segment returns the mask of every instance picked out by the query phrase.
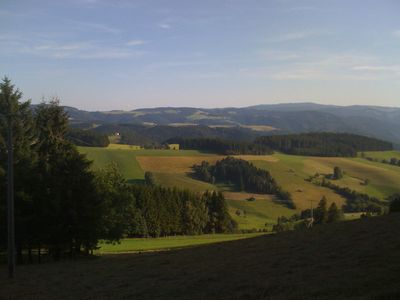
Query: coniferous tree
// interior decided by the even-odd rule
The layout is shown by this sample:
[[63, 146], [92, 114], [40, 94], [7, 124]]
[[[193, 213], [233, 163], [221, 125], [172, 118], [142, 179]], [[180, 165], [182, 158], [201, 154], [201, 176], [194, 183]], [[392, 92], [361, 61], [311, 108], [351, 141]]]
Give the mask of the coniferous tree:
[[341, 168], [336, 166], [335, 165], [333, 172], [333, 178], [337, 180], [343, 178], [343, 172]]
[[[112, 242], [117, 241], [126, 234], [127, 236], [132, 229], [131, 224], [136, 215], [135, 198], [126, 181], [119, 172], [116, 165], [111, 165], [108, 168], [98, 171], [96, 175], [96, 188], [98, 195], [101, 200], [102, 210], [102, 217], [101, 234], [102, 238]], [[142, 230], [145, 233], [144, 227]]]
[[314, 212], [314, 223], [317, 224], [323, 224], [327, 222], [327, 200], [325, 196], [323, 196]]
[[154, 177], [154, 174], [152, 172], [146, 171], [144, 175], [146, 185], [148, 185], [152, 186], [156, 185], [156, 181]]
[[57, 100], [49, 103], [43, 103], [37, 107], [35, 114], [35, 120], [38, 140], [37, 144], [38, 162], [36, 169], [36, 177], [35, 208], [40, 219], [38, 223], [41, 235], [39, 238], [41, 242], [50, 245], [50, 251], [57, 260], [65, 246], [73, 252], [79, 252], [83, 246], [87, 251], [95, 247], [100, 234], [99, 230], [101, 221], [101, 200], [97, 196], [94, 181], [94, 176], [90, 170], [91, 163], [84, 158], [70, 142], [65, 139], [68, 123], [68, 116], [58, 104]]
[[331, 223], [339, 221], [343, 218], [343, 215], [341, 211], [337, 206], [335, 202], [333, 202], [330, 206], [327, 212], [327, 223]]
[[[7, 135], [8, 127], [12, 126], [13, 137], [12, 141], [14, 156], [14, 194], [16, 234], [16, 242], [18, 258], [22, 258], [22, 247], [32, 247], [35, 231], [34, 224], [33, 201], [31, 193], [33, 168], [36, 161], [36, 155], [34, 151], [35, 137], [33, 127], [33, 120], [30, 108], [30, 101], [22, 102], [22, 94], [11, 82], [6, 76], [0, 84], [0, 186], [1, 199], [6, 199], [6, 192], [7, 148]], [[6, 227], [6, 219], [0, 216], [0, 246], [5, 247]], [[1, 216], [5, 216], [6, 208], [6, 201], [0, 201], [0, 210]]]

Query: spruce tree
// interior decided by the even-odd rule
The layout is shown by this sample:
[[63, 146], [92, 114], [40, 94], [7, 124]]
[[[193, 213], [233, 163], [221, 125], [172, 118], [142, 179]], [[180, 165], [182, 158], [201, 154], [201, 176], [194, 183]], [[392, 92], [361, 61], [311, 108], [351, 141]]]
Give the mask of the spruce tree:
[[333, 202], [330, 206], [327, 213], [327, 222], [330, 223], [336, 222], [341, 220], [343, 216], [341, 211], [337, 206], [335, 202]]
[[315, 221], [313, 222], [316, 224], [321, 224], [326, 223], [327, 219], [327, 200], [325, 196], [323, 196], [314, 212], [314, 216]]
[[[14, 192], [16, 235], [16, 242], [18, 258], [22, 258], [22, 247], [30, 248], [35, 242], [35, 216], [33, 209], [32, 189], [34, 186], [32, 179], [33, 169], [36, 162], [36, 155], [34, 151], [34, 146], [36, 139], [33, 124], [33, 118], [30, 106], [30, 101], [21, 102], [22, 94], [11, 82], [6, 76], [0, 84], [0, 199], [6, 199], [6, 181], [5, 179], [7, 167], [7, 135], [8, 127], [12, 126], [13, 136], [12, 142], [13, 146], [14, 158], [13, 162], [14, 168]], [[0, 220], [0, 246], [5, 246], [6, 228], [6, 219], [3, 217]], [[0, 210], [1, 216], [6, 216], [6, 201], [0, 201]]]

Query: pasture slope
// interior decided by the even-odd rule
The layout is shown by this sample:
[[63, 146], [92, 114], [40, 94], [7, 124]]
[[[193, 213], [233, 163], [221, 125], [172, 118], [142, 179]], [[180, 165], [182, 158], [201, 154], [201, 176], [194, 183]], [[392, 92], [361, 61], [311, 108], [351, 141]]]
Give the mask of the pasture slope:
[[358, 299], [392, 300], [400, 298], [399, 273], [400, 275], [400, 214], [393, 214], [381, 217], [369, 218], [314, 227], [310, 230], [289, 232], [272, 235], [266, 235], [242, 240], [161, 252], [134, 254], [107, 255], [92, 259], [87, 259], [76, 262], [67, 261], [40, 265], [25, 265], [17, 268], [17, 276], [15, 280], [7, 280], [5, 268], [0, 274], [0, 299], [105, 299], [178, 300], [257, 299], [292, 300], [305, 299], [309, 300]]
[[[143, 180], [145, 171], [152, 171], [157, 182], [163, 186], [172, 187], [176, 186], [200, 192], [207, 190], [220, 190], [224, 192], [232, 217], [238, 222], [241, 229], [269, 229], [275, 223], [278, 216], [291, 216], [295, 211], [284, 207], [271, 195], [252, 195], [236, 191], [228, 186], [215, 185], [197, 180], [192, 175], [192, 166], [204, 160], [214, 163], [224, 157], [223, 156], [191, 150], [132, 150], [123, 146], [113, 145], [108, 148], [95, 148], [79, 147], [80, 151], [87, 154], [88, 158], [94, 160], [94, 168], [102, 168], [114, 161], [119, 166], [123, 175], [130, 181]], [[392, 194], [400, 191], [400, 168], [360, 158], [351, 158], [295, 156], [277, 153], [265, 156], [243, 155], [237, 157], [250, 161], [258, 167], [268, 170], [281, 186], [292, 194], [294, 202], [298, 211], [309, 208], [311, 203], [315, 206], [324, 195], [328, 200], [328, 204], [334, 202], [339, 206], [345, 203], [345, 199], [328, 188], [318, 186], [305, 180], [316, 173], [325, 174], [331, 174], [335, 165], [341, 167], [345, 174], [342, 179], [333, 181], [335, 184], [377, 197], [383, 200]], [[384, 155], [392, 156], [398, 153], [393, 151]], [[249, 197], [254, 197], [256, 201], [247, 201]], [[364, 184], [368, 178], [368, 185]]]

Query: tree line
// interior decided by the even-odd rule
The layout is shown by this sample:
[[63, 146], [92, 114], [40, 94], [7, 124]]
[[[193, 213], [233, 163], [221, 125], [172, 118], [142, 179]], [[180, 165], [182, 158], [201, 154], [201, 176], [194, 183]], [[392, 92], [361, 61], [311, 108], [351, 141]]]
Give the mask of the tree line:
[[366, 157], [365, 154], [362, 153], [362, 157], [370, 161], [374, 162], [378, 162], [391, 165], [400, 167], [400, 159], [398, 159], [395, 157], [393, 157], [389, 159], [383, 159], [379, 160], [378, 158]]
[[[323, 177], [321, 181], [317, 178], [321, 175], [317, 173], [306, 180], [320, 186], [328, 188], [346, 199], [346, 203], [342, 208], [344, 212], [365, 212], [382, 214], [386, 211], [387, 205], [379, 199], [375, 197], [370, 196], [366, 194], [355, 191], [347, 187], [342, 187], [333, 183]], [[336, 170], [341, 168], [335, 167], [335, 171]], [[340, 169], [340, 175], [342, 172]], [[336, 178], [330, 178], [333, 179], [338, 179]]]
[[5, 117], [0, 118], [0, 220], [0, 249], [7, 248], [6, 229], [6, 164], [7, 158], [6, 131], [10, 123], [14, 133], [13, 137], [14, 155], [16, 247], [19, 261], [21, 261], [23, 251], [27, 250], [30, 261], [34, 248], [40, 257], [40, 253], [44, 250], [57, 260], [65, 254], [74, 255], [95, 250], [100, 239], [115, 242], [125, 236], [154, 236], [174, 234], [198, 234], [212, 232], [229, 232], [235, 230], [237, 225], [230, 217], [223, 195], [215, 192], [202, 194], [158, 187], [151, 184], [139, 186], [129, 185], [114, 167], [94, 173], [91, 169], [91, 162], [87, 160], [67, 138], [68, 126], [68, 116], [55, 100], [38, 105], [32, 112], [29, 101], [21, 102], [22, 93], [14, 87], [9, 79], [5, 78], [0, 84], [0, 115]]
[[311, 213], [311, 209], [304, 210], [297, 214], [295, 214], [288, 218], [284, 216], [278, 217], [277, 224], [273, 226], [273, 231], [278, 232], [286, 231], [291, 230], [297, 230], [302, 229], [309, 228], [315, 225], [320, 225], [338, 222], [344, 219], [344, 215], [342, 210], [338, 208], [335, 202], [331, 203], [328, 209], [327, 203], [327, 199], [324, 195], [319, 202], [317, 207]]
[[355, 157], [359, 151], [377, 151], [392, 150], [393, 146], [391, 143], [377, 139], [353, 134], [341, 133], [306, 133], [302, 134], [277, 135], [260, 137], [255, 140], [255, 143], [267, 146], [275, 150], [294, 155], [344, 157]]
[[285, 191], [277, 184], [275, 180], [268, 171], [256, 167], [250, 162], [232, 157], [227, 157], [219, 161], [217, 161], [215, 165], [210, 165], [208, 162], [204, 161], [199, 165], [193, 165], [194, 175], [201, 180], [212, 183], [230, 183], [235, 185], [238, 190], [253, 193], [274, 194], [283, 203], [290, 208], [295, 208], [292, 198], [289, 192]]
[[273, 153], [272, 149], [265, 145], [242, 141], [222, 139], [216, 138], [174, 138], [166, 140], [166, 143], [179, 144], [181, 149], [195, 150], [199, 150], [209, 152], [218, 153], [224, 155], [267, 155]]
[[78, 146], [97, 147], [107, 147], [110, 143], [108, 136], [106, 134], [95, 132], [95, 131], [79, 129], [75, 128], [69, 128], [66, 134], [66, 139], [74, 144]]

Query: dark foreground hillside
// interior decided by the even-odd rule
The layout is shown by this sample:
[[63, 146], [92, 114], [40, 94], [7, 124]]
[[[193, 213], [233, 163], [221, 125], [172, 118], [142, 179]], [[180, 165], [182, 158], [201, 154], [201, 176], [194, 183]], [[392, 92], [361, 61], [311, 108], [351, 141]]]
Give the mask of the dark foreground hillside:
[[318, 227], [306, 232], [291, 232], [273, 236], [265, 236], [238, 241], [167, 252], [109, 256], [74, 262], [51, 263], [39, 266], [26, 266], [17, 268], [18, 278], [13, 283], [6, 280], [4, 266], [0, 276], [0, 299], [208, 299], [385, 299], [400, 299], [400, 214], [340, 223]]

